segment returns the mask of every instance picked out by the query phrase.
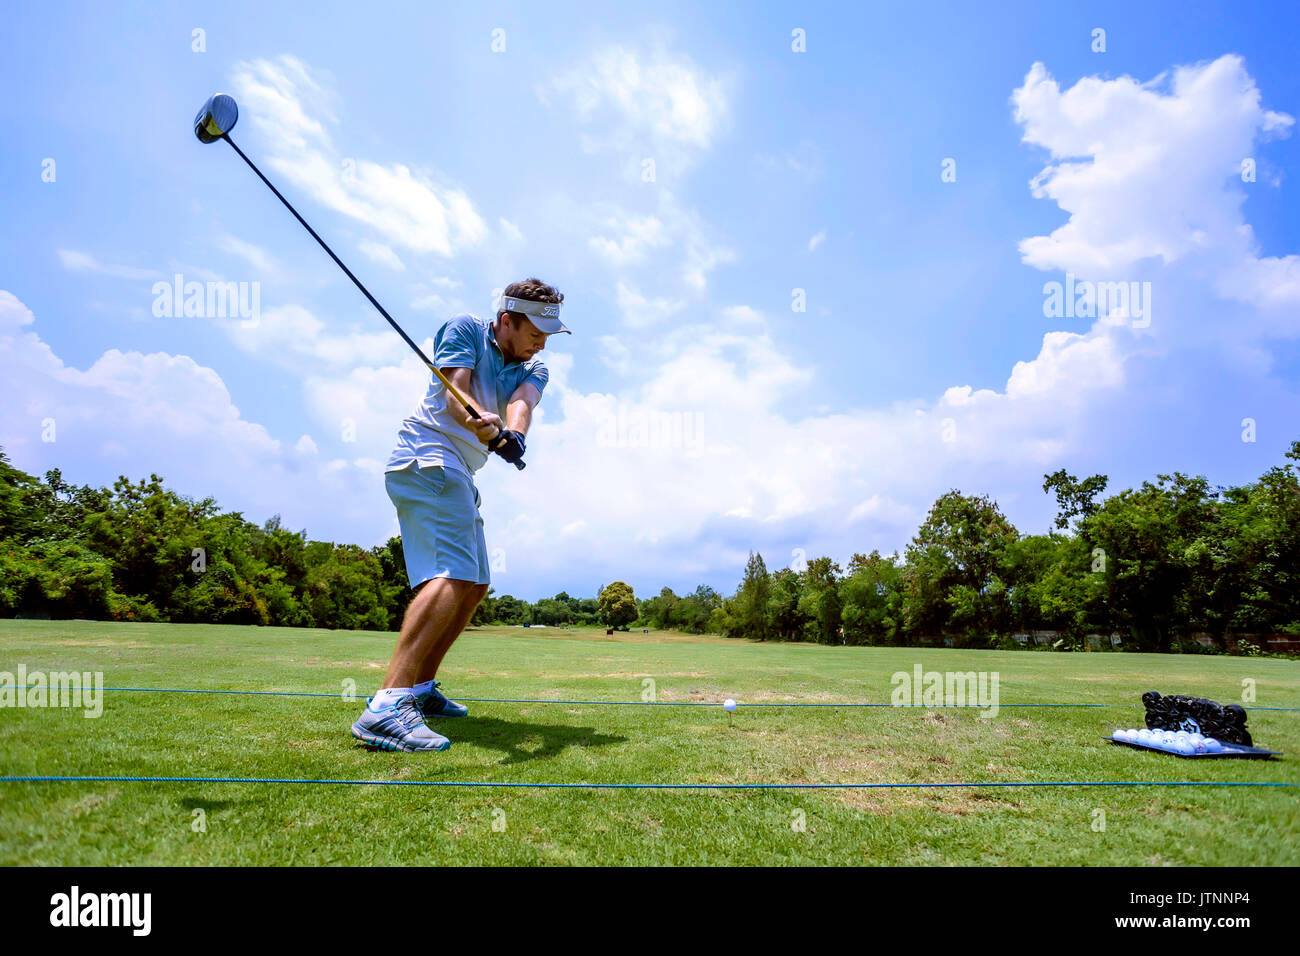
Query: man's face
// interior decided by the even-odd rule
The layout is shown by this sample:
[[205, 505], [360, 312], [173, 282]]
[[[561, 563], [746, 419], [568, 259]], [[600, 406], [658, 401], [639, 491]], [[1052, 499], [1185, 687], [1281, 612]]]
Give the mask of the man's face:
[[501, 318], [501, 326], [498, 342], [508, 359], [516, 361], [527, 361], [544, 349], [547, 334], [540, 331], [527, 317], [512, 313], [504, 313]]

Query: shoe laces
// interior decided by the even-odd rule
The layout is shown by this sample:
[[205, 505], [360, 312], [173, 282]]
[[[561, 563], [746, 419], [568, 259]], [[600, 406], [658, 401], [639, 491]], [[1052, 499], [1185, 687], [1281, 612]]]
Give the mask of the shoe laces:
[[407, 695], [397, 702], [396, 709], [398, 718], [408, 731], [425, 725], [424, 719], [418, 708], [416, 698], [412, 695]]

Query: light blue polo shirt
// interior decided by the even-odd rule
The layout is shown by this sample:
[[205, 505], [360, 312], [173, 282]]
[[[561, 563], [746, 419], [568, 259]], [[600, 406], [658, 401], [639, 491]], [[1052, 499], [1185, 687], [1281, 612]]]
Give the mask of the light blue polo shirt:
[[[435, 338], [432, 360], [439, 369], [468, 368], [472, 370], [471, 383], [467, 396], [479, 409], [499, 415], [505, 421], [509, 398], [520, 384], [530, 381], [541, 393], [547, 385], [549, 374], [544, 364], [537, 358], [524, 362], [506, 362], [495, 339], [491, 323], [468, 313], [454, 316], [440, 328]], [[436, 377], [430, 374], [430, 384], [425, 397], [415, 413], [403, 421], [397, 444], [385, 468], [386, 472], [401, 470], [414, 462], [422, 466], [438, 465], [472, 475], [485, 464], [489, 453], [473, 432], [457, 423], [447, 408], [448, 393]]]

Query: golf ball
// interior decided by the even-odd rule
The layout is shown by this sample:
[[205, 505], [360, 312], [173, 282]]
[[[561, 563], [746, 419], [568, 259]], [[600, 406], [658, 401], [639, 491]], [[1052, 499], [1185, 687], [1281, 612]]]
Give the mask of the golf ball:
[[723, 704], [723, 708], [728, 712], [734, 712], [737, 706], [735, 699], [726, 699]]
[[1222, 743], [1216, 739], [1212, 738], [1208, 738], [1203, 742], [1207, 752], [1214, 753], [1222, 752], [1223, 748]]

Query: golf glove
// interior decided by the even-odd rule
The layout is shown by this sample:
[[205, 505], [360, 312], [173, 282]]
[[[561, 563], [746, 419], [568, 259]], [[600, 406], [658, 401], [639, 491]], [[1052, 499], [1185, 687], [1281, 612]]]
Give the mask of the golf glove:
[[488, 445], [489, 450], [519, 468], [523, 467], [522, 459], [525, 452], [524, 436], [517, 432], [509, 430], [502, 430]]

